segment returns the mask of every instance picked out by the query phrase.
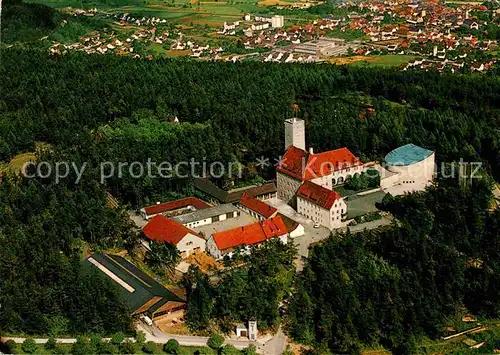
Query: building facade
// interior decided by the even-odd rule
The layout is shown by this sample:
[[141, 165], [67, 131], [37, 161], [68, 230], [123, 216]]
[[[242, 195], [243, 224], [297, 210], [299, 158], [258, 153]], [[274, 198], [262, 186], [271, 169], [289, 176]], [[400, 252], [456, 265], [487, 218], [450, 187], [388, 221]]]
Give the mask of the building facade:
[[260, 244], [271, 239], [277, 238], [282, 242], [286, 244], [288, 241], [288, 230], [281, 216], [276, 217], [257, 222], [244, 226], [225, 231], [212, 234], [207, 242], [207, 250], [215, 259], [221, 259], [226, 256], [232, 257], [237, 249], [244, 254], [250, 252], [250, 246]]
[[277, 197], [291, 206], [295, 206], [296, 204], [295, 194], [298, 189], [302, 183], [302, 181], [294, 178], [284, 173], [277, 171], [277, 187], [278, 185]]
[[142, 230], [144, 238], [142, 244], [146, 249], [150, 249], [150, 240], [159, 243], [169, 243], [175, 245], [179, 252], [181, 257], [185, 258], [197, 252], [204, 252], [206, 247], [206, 240], [196, 233], [182, 224], [172, 219], [170, 219], [162, 215], [156, 215]]
[[277, 216], [278, 211], [277, 209], [256, 198], [245, 193], [240, 200], [237, 205], [241, 209], [249, 214], [253, 217], [261, 221], [270, 218]]
[[343, 220], [344, 215], [347, 213], [347, 205], [338, 193], [308, 181], [303, 184], [297, 192], [297, 212], [305, 216], [315, 222], [331, 230], [345, 226], [345, 222]]
[[290, 146], [294, 146], [300, 149], [305, 150], [305, 121], [299, 118], [292, 118], [285, 120], [285, 150], [289, 148]]
[[194, 228], [199, 227], [232, 218], [236, 217], [241, 213], [234, 205], [230, 204], [223, 204], [190, 213], [182, 215], [175, 217], [177, 221], [189, 228]]
[[385, 166], [388, 171], [398, 174], [399, 184], [412, 184], [416, 186], [420, 186], [425, 187], [431, 184], [434, 179], [435, 169], [435, 153], [432, 151], [412, 144], [408, 144], [397, 148], [385, 156]]

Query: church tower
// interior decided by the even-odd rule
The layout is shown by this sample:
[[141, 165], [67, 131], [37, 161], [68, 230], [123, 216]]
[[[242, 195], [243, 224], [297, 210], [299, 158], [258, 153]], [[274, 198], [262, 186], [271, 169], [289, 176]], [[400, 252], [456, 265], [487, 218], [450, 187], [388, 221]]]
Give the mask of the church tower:
[[285, 150], [289, 148], [292, 145], [305, 151], [305, 121], [299, 118], [291, 118], [286, 120], [285, 121]]

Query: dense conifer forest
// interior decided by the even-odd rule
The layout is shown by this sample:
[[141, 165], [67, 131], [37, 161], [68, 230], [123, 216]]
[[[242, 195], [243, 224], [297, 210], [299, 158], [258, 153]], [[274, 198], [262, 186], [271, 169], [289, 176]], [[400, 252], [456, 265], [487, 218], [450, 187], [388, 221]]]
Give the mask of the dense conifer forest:
[[313, 248], [308, 264], [297, 279], [296, 288], [289, 309], [289, 330], [294, 338], [318, 349], [357, 353], [366, 345], [382, 345], [397, 354], [417, 353], [419, 340], [423, 336], [434, 338], [444, 335], [446, 321], [465, 310], [487, 318], [500, 316], [500, 211], [488, 212], [491, 187], [485, 180], [477, 182], [464, 191], [455, 181], [439, 181], [439, 186], [430, 188], [425, 192], [394, 198], [389, 195], [384, 199], [382, 208], [394, 214], [399, 222], [394, 226], [353, 235], [346, 235], [342, 238], [332, 237], [324, 243]]

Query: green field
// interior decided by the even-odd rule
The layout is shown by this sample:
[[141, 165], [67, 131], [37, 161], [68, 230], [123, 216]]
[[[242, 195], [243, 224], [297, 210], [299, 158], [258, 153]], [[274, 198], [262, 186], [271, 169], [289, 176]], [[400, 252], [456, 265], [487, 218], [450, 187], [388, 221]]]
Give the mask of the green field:
[[173, 0], [163, 1], [159, 0], [145, 1], [130, 0], [124, 1], [100, 1], [90, 0], [86, 1], [74, 0], [31, 0], [31, 2], [44, 4], [56, 8], [65, 8], [67, 7], [88, 9], [93, 8], [115, 13], [129, 13], [136, 16], [159, 17], [163, 19], [169, 19], [176, 22], [200, 24], [219, 25], [225, 21], [234, 21], [242, 18], [244, 13], [249, 12], [263, 12], [265, 7], [259, 6], [255, 0], [221, 1]]
[[[374, 56], [372, 57], [368, 56], [366, 61], [358, 61], [352, 64], [360, 66], [378, 66], [387, 67], [398, 66], [403, 65], [419, 57], [412, 55], [406, 55], [388, 54], [386, 55]], [[374, 58], [374, 61], [369, 59]]]
[[[179, 23], [218, 26], [227, 21], [241, 20], [245, 13], [258, 13], [262, 14], [268, 12], [268, 6], [274, 5], [274, 2], [254, 0], [134, 0], [106, 0], [102, 1], [96, 0], [28, 0], [29, 2], [43, 4], [56, 8], [62, 9], [67, 7], [88, 9], [95, 8], [118, 14], [124, 13], [128, 13], [135, 16], [158, 17]], [[307, 23], [312, 19], [319, 16], [301, 10], [291, 12], [285, 16], [288, 25]], [[293, 3], [297, 1], [286, 1], [286, 3]]]

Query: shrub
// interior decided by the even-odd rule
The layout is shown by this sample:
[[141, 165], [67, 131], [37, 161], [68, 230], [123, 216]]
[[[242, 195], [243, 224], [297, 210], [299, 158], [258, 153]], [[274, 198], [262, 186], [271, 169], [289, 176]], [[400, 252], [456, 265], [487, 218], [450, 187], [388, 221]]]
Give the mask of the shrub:
[[118, 352], [118, 346], [110, 342], [108, 342], [104, 341], [106, 342], [101, 342], [97, 351], [97, 353], [102, 354], [117, 354]]
[[214, 349], [218, 349], [223, 345], [224, 339], [222, 335], [218, 334], [214, 334], [212, 335], [211, 335], [207, 342], [207, 344], [210, 348]]
[[244, 349], [242, 351], [244, 355], [255, 355], [257, 354], [256, 350], [257, 352], [256, 346], [254, 344], [250, 344], [249, 346]]
[[51, 353], [54, 355], [63, 355], [67, 354], [66, 350], [62, 346], [58, 344], [54, 349], [52, 349]]
[[227, 344], [229, 345], [226, 345], [222, 348], [221, 349], [220, 354], [223, 355], [236, 355], [240, 353], [233, 345]]
[[129, 340], [125, 340], [120, 346], [120, 353], [123, 354], [135, 354], [137, 350], [136, 348], [136, 344], [133, 342]]
[[142, 348], [143, 352], [150, 354], [151, 354], [155, 353], [156, 349], [156, 344], [154, 342], [150, 341], [149, 341], [145, 343]]
[[99, 350], [102, 344], [102, 339], [100, 335], [98, 334], [92, 334], [90, 337], [90, 346], [97, 352], [99, 352]]
[[176, 354], [179, 352], [180, 348], [180, 346], [177, 340], [173, 339], [171, 339], [164, 345], [163, 350], [164, 352], [168, 354]]
[[18, 344], [13, 340], [8, 340], [4, 345], [5, 352], [9, 354], [14, 354], [19, 352], [18, 349]]
[[55, 349], [55, 348], [57, 345], [57, 343], [54, 337], [50, 337], [46, 343], [45, 343], [44, 347], [46, 350], [50, 350]]
[[86, 355], [90, 353], [91, 352], [91, 348], [87, 340], [83, 337], [79, 336], [74, 344], [72, 345], [71, 352], [74, 355]]
[[141, 331], [137, 331], [135, 339], [136, 339], [136, 343], [141, 345], [145, 343], [146, 339], [145, 333]]
[[124, 340], [125, 339], [125, 335], [122, 332], [118, 332], [114, 334], [111, 339], [111, 342], [116, 345], [120, 345]]
[[26, 338], [22, 344], [22, 347], [21, 347], [24, 353], [28, 353], [31, 354], [37, 352], [38, 348], [38, 347], [35, 341], [31, 338]]

